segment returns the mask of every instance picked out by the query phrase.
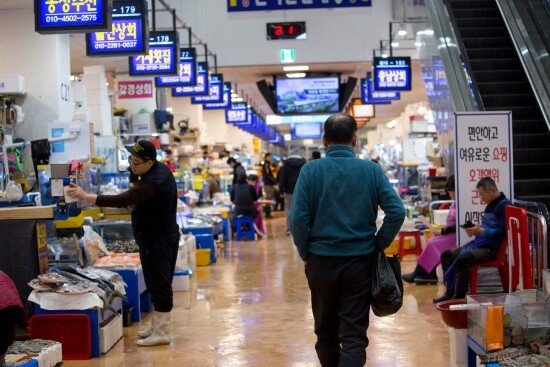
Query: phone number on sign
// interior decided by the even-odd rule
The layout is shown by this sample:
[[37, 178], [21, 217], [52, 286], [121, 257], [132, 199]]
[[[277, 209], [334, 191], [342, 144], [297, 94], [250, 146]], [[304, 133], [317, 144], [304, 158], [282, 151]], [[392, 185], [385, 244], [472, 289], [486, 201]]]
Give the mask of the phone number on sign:
[[111, 49], [128, 48], [132, 48], [136, 46], [137, 42], [135, 41], [126, 41], [124, 42], [116, 42], [102, 43], [98, 43], [94, 44], [94, 48], [97, 49]]
[[85, 22], [96, 21], [97, 19], [97, 15], [95, 14], [83, 14], [81, 15], [73, 14], [71, 15], [65, 15], [61, 16], [55, 15], [48, 15], [45, 19], [47, 23], [68, 22]]

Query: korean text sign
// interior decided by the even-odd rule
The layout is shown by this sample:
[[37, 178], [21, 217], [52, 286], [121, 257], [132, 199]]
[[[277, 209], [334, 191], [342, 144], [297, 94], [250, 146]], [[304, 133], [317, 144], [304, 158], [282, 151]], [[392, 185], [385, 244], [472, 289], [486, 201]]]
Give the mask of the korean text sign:
[[112, 0], [34, 0], [35, 20], [35, 29], [37, 33], [46, 34], [79, 33], [98, 31], [108, 31], [111, 29], [112, 15]]
[[148, 98], [153, 98], [153, 84], [152, 80], [137, 80], [133, 81], [118, 81], [118, 98], [121, 99]]
[[[455, 113], [455, 150], [456, 183], [457, 225], [461, 225], [469, 220], [475, 224], [481, 224], [484, 211], [487, 203], [483, 202], [479, 197], [476, 188], [477, 182], [484, 177], [491, 177], [495, 182], [498, 188], [508, 199], [513, 200], [513, 167], [512, 144], [512, 127], [511, 112], [507, 111], [499, 112], [465, 112]], [[463, 245], [471, 240], [461, 228], [457, 232], [459, 245]]]

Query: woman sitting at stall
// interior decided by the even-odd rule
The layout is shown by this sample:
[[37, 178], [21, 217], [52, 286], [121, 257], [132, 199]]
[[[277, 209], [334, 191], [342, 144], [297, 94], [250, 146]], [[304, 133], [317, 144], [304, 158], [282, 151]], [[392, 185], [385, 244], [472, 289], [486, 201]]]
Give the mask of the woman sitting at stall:
[[[443, 229], [439, 230], [432, 228], [432, 233], [435, 235], [429, 239], [424, 249], [418, 259], [416, 269], [411, 273], [401, 275], [403, 280], [409, 283], [423, 284], [428, 283], [436, 284], [438, 280], [436, 273], [436, 267], [441, 263], [441, 253], [456, 247], [456, 212], [454, 201], [449, 208], [449, 212], [446, 219], [446, 225]], [[455, 200], [455, 181], [454, 176], [450, 176], [446, 184], [445, 189], [449, 195], [451, 200]]]
[[255, 189], [251, 185], [247, 183], [247, 178], [246, 173], [239, 172], [237, 175], [237, 179], [235, 185], [233, 185], [230, 194], [230, 198], [235, 207], [234, 210], [234, 216], [237, 217], [245, 215], [255, 218], [256, 214], [256, 208], [255, 210], [254, 202], [258, 200], [258, 196]]

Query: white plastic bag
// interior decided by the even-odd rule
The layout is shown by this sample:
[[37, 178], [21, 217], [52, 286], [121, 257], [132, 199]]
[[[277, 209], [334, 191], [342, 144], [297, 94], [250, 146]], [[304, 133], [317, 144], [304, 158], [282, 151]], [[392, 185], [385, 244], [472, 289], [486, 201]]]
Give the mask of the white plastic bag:
[[108, 257], [111, 253], [106, 247], [101, 236], [93, 230], [91, 226], [85, 225], [83, 227], [84, 233], [83, 237], [84, 243], [84, 247], [89, 263], [93, 265], [99, 258], [99, 250], [108, 255]]
[[14, 181], [10, 180], [7, 184], [5, 192], [5, 196], [8, 201], [20, 201], [23, 195], [23, 192], [20, 184]]

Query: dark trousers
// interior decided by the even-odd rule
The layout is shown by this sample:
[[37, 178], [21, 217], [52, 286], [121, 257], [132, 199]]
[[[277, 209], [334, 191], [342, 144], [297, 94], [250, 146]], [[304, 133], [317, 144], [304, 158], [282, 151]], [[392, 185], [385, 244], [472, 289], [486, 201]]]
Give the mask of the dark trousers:
[[450, 268], [452, 264], [456, 261], [456, 279], [455, 284], [447, 284], [447, 290], [454, 289], [454, 298], [465, 298], [468, 288], [470, 276], [470, 267], [473, 265], [496, 260], [498, 255], [498, 251], [486, 248], [482, 248], [466, 249], [462, 247], [460, 247], [446, 251], [441, 254], [441, 262], [444, 273]]
[[371, 300], [373, 255], [352, 257], [329, 257], [310, 254], [305, 269], [306, 275], [311, 292], [312, 309], [315, 322], [315, 332], [317, 336], [316, 351], [322, 367], [361, 367], [365, 365], [368, 340], [366, 333], [369, 325], [369, 315]]
[[139, 247], [141, 263], [143, 270], [144, 278], [147, 289], [151, 295], [152, 302], [156, 311], [163, 312], [170, 312], [173, 306], [172, 281], [175, 269], [180, 235], [178, 230], [173, 232], [155, 236], [147, 236], [134, 233], [135, 239]]

